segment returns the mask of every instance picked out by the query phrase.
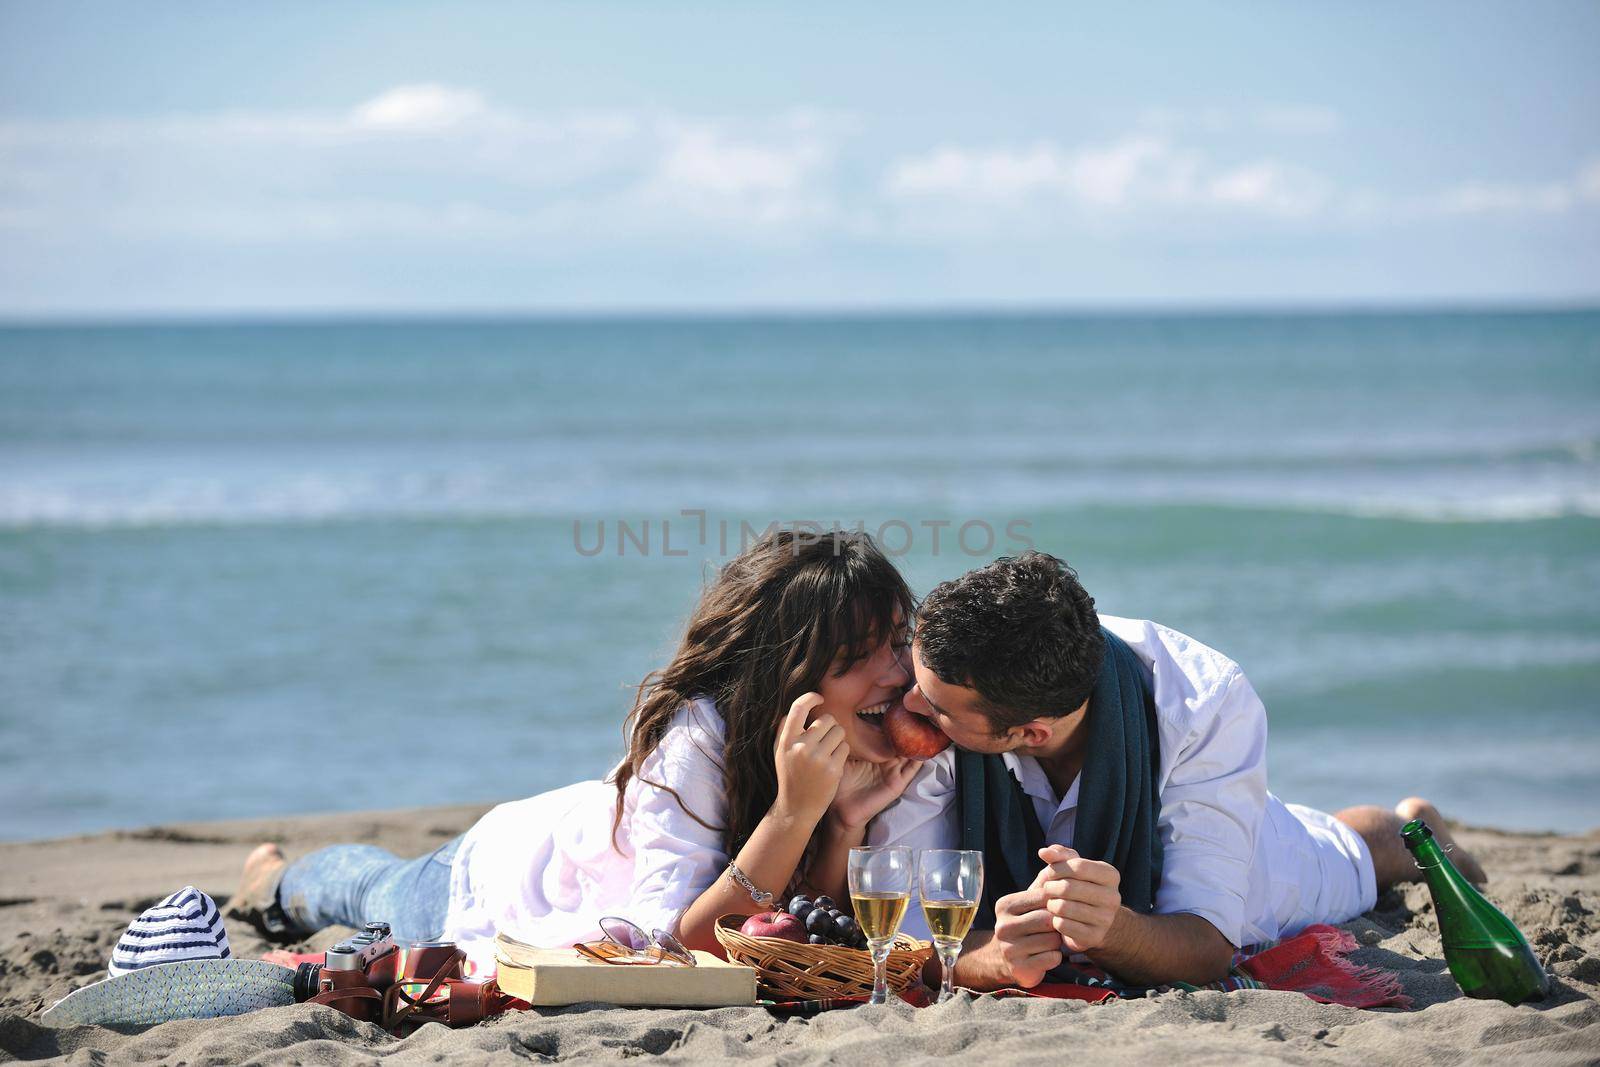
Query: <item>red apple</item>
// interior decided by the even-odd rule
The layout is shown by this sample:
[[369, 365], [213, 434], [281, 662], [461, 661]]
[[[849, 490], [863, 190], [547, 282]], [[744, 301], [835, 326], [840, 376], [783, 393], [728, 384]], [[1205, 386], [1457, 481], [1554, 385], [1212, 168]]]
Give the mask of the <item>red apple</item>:
[[951, 744], [951, 739], [940, 730], [926, 717], [911, 712], [901, 703], [896, 703], [887, 710], [884, 717], [884, 727], [895, 750], [899, 756], [922, 760], [929, 759], [941, 752]]
[[748, 917], [739, 929], [743, 935], [755, 937], [772, 937], [800, 943], [808, 943], [808, 934], [803, 923], [795, 917], [783, 912], [764, 912]]

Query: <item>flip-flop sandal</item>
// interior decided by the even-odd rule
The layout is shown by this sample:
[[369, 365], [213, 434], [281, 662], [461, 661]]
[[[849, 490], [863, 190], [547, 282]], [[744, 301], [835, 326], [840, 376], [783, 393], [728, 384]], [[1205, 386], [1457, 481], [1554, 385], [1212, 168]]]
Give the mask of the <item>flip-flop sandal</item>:
[[39, 1022], [48, 1027], [58, 1028], [81, 1025], [144, 1027], [178, 1019], [216, 1018], [296, 1003], [293, 969], [257, 960], [201, 959], [154, 965], [97, 982], [76, 990], [43, 1012]]

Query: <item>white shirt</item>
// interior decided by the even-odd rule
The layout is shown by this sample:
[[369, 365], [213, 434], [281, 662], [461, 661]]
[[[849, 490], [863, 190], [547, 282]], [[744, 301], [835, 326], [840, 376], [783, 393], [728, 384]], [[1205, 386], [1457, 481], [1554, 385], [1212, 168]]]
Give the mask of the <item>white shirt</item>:
[[[1316, 921], [1340, 922], [1371, 906], [1376, 894], [1369, 855], [1355, 832], [1319, 812], [1285, 805], [1268, 791], [1266, 761], [1267, 721], [1263, 704], [1236, 663], [1191, 638], [1156, 623], [1102, 615], [1099, 622], [1133, 649], [1152, 682], [1160, 747], [1158, 829], [1165, 853], [1156, 903], [1157, 913], [1191, 913], [1209, 920], [1235, 947], [1273, 939]], [[907, 790], [869, 829], [869, 842], [957, 848], [961, 831], [955, 793], [954, 749], [947, 749], [925, 767]], [[1048, 842], [1072, 846], [1078, 796], [1077, 780], [1059, 797], [1035, 758], [1006, 753], [1003, 758], [1032, 802]]]
[[480, 974], [493, 972], [493, 937], [498, 929], [534, 946], [561, 947], [600, 937], [599, 919], [613, 915], [627, 918], [645, 930], [674, 930], [683, 911], [716, 880], [728, 863], [722, 839], [726, 802], [722, 766], [724, 724], [712, 701], [701, 698], [680, 709], [657, 747], [627, 786], [614, 848], [611, 838], [618, 791], [607, 781], [589, 781], [495, 807], [468, 831], [453, 861], [445, 937], [459, 942]]

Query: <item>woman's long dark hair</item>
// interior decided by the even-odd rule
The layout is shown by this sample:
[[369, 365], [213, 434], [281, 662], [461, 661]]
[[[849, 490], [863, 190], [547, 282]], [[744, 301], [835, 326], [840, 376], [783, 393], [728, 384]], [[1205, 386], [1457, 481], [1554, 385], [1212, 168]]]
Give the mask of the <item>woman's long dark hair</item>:
[[685, 811], [703, 825], [722, 830], [726, 853], [734, 856], [774, 802], [778, 790], [774, 754], [778, 725], [799, 695], [816, 690], [830, 667], [842, 673], [910, 623], [915, 603], [901, 575], [865, 532], [816, 534], [774, 529], [724, 566], [702, 596], [671, 663], [643, 679], [626, 725], [629, 751], [614, 777], [618, 798], [612, 837], [620, 823], [626, 787], [661, 740], [677, 712], [694, 697], [710, 697], [725, 723], [725, 746], [720, 758], [726, 789], [726, 826], [713, 827], [684, 804]]

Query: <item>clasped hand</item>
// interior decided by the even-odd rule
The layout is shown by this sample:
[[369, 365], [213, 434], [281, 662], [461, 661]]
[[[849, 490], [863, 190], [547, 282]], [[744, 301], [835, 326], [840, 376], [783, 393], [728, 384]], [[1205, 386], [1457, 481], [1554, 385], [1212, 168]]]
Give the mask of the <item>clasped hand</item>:
[[1046, 865], [1026, 890], [1000, 898], [996, 905], [995, 939], [1014, 982], [1024, 988], [1036, 985], [1070, 953], [1092, 954], [1105, 944], [1121, 910], [1120, 873], [1109, 863], [1084, 859], [1067, 847], [1052, 845], [1038, 851]]

